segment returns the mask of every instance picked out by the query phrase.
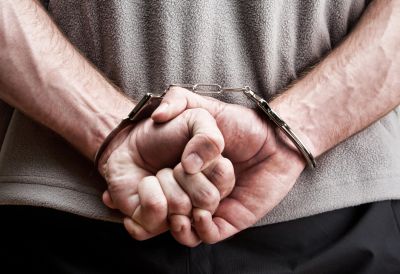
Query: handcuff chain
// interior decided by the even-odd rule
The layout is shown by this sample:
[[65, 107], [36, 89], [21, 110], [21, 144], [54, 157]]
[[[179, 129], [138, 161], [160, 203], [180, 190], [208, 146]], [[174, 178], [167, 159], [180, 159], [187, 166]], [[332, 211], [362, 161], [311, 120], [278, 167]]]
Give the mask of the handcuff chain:
[[226, 87], [222, 87], [221, 85], [215, 84], [197, 83], [199, 84], [172, 84], [168, 86], [171, 87], [175, 87], [173, 86], [184, 88], [198, 94], [219, 94], [227, 92], [244, 92], [246, 91], [248, 87], [240, 87], [236, 88]]

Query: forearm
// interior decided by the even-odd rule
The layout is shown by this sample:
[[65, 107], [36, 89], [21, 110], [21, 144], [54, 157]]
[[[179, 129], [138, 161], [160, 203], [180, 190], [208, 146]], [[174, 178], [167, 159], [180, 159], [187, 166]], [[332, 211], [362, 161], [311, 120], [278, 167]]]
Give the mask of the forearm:
[[386, 114], [400, 103], [400, 6], [399, 1], [379, 0], [371, 4], [354, 30], [343, 43], [328, 56], [304, 78], [298, 82], [281, 96], [272, 101], [271, 105], [279, 114], [305, 141], [316, 157], [342, 141], [363, 129]]
[[38, 3], [34, 1], [10, 1], [0, 1], [0, 49], [0, 98], [28, 115], [58, 133], [89, 158], [93, 160], [95, 152], [105, 137], [133, 107], [133, 103], [115, 89], [67, 40], [60, 32]]

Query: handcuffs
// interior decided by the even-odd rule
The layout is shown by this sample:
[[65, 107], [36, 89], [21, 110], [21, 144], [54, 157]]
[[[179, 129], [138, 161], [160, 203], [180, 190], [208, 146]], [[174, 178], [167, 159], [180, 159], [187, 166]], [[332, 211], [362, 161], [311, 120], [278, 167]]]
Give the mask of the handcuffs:
[[237, 88], [224, 88], [217, 84], [171, 84], [162, 94], [158, 95], [150, 93], [146, 93], [139, 102], [129, 114], [127, 118], [123, 119], [115, 129], [111, 131], [100, 146], [96, 153], [94, 161], [96, 170], [98, 167], [98, 163], [103, 153], [111, 141], [117, 134], [130, 125], [140, 121], [151, 116], [153, 112], [160, 104], [164, 96], [171, 87], [179, 87], [184, 88], [201, 95], [219, 94], [225, 92], [241, 92], [247, 96], [251, 100], [256, 103], [258, 107], [266, 116], [273, 123], [290, 139], [300, 152], [305, 159], [308, 165], [312, 169], [316, 167], [316, 161], [312, 154], [291, 129], [270, 107], [266, 100], [254, 93], [249, 86]]

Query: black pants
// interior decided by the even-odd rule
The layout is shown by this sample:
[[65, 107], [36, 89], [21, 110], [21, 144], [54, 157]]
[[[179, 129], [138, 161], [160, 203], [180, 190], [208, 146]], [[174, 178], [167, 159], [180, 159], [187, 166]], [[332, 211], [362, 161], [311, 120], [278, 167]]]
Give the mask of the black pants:
[[190, 249], [176, 243], [168, 233], [150, 240], [139, 242], [130, 238], [121, 225], [92, 220], [48, 209], [39, 208], [0, 206], [1, 227], [0, 232], [0, 273], [175, 273], [337, 273], [400, 273], [400, 201], [386, 201], [343, 209], [293, 221], [256, 228], [249, 229], [227, 240], [215, 245], [203, 245]]

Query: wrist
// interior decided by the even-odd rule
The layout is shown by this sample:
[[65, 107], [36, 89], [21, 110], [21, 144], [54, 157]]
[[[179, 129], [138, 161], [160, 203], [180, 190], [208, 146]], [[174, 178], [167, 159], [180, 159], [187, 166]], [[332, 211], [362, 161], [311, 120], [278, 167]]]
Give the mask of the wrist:
[[133, 102], [119, 94], [114, 94], [114, 96], [110, 96], [105, 100], [99, 100], [97, 108], [90, 110], [88, 116], [88, 123], [85, 123], [85, 127], [86, 132], [83, 134], [77, 134], [76, 145], [79, 150], [91, 160], [93, 161], [96, 153], [101, 145], [109, 134], [119, 125], [124, 118], [126, 118], [134, 106]]
[[[270, 132], [270, 136], [274, 138], [275, 146], [275, 150], [272, 156], [277, 169], [278, 173], [291, 178], [297, 178], [304, 169], [308, 167], [308, 164], [305, 158], [291, 141], [280, 129], [276, 127], [272, 127]], [[266, 122], [270, 124], [267, 120]]]
[[[295, 102], [290, 96], [283, 95], [270, 102], [271, 107], [288, 125], [314, 157], [318, 157], [322, 152], [320, 145], [318, 133], [316, 135], [317, 126], [312, 116], [312, 107], [304, 101], [300, 100]], [[294, 150], [301, 154], [293, 143], [282, 131], [277, 128], [277, 136], [279, 136], [282, 141]]]
[[[304, 156], [289, 138], [280, 128], [276, 127], [275, 127], [273, 131], [277, 145], [277, 150], [281, 155], [285, 155], [284, 159], [287, 163], [290, 162], [290, 166], [297, 167], [302, 170], [308, 166], [309, 166], [308, 162]], [[308, 149], [310, 147], [306, 145], [305, 139], [304, 138], [300, 140], [304, 143]]]
[[88, 158], [93, 161], [96, 151], [107, 136], [129, 113], [134, 106], [133, 102], [118, 91], [113, 87], [104, 79], [99, 79], [99, 85], [90, 90], [96, 90], [96, 92], [82, 90], [81, 85], [77, 85], [76, 89], [65, 91], [66, 96], [60, 102], [65, 111], [54, 110], [54, 113], [59, 115], [48, 115], [48, 119], [39, 119], [44, 124], [58, 133]]
[[[136, 133], [134, 129], [136, 125], [132, 123], [116, 133], [112, 138], [101, 153], [98, 158], [95, 159], [95, 167], [102, 176], [106, 179], [107, 171], [107, 165], [108, 160], [113, 153], [128, 139], [128, 144], [132, 138], [136, 139]], [[119, 150], [127, 155], [124, 156], [130, 155], [134, 149], [131, 148]], [[100, 150], [95, 151], [98, 153]], [[128, 156], [129, 159], [132, 156]], [[120, 124], [116, 126], [118, 127], [120, 125]], [[99, 147], [103, 144], [101, 143]], [[121, 158], [126, 158], [125, 156]]]

